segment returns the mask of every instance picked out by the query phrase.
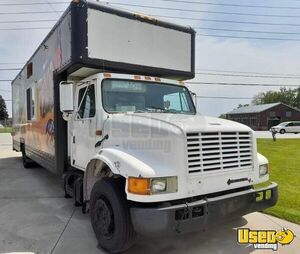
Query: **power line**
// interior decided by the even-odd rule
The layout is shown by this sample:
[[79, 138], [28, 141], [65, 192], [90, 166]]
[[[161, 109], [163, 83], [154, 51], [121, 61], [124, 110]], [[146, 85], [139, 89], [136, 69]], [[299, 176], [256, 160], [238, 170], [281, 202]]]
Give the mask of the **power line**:
[[205, 30], [220, 31], [237, 32], [253, 33], [274, 34], [292, 35], [300, 35], [300, 33], [292, 32], [274, 32], [268, 31], [250, 30], [232, 29], [217, 28], [203, 27], [193, 27], [194, 29], [201, 30]]
[[214, 99], [247, 99], [245, 100], [254, 99], [251, 97], [237, 97], [221, 96], [195, 96], [198, 98]]
[[34, 27], [32, 28], [0, 28], [0, 31], [7, 31], [22, 30], [40, 30], [47, 29], [51, 29], [51, 27]]
[[5, 24], [16, 23], [27, 23], [42, 22], [53, 22], [58, 20], [55, 19], [49, 19], [45, 20], [28, 20], [12, 21], [0, 21], [1, 24]]
[[237, 4], [219, 3], [214, 3], [202, 1], [198, 2], [199, 1], [195, 1], [177, 0], [161, 0], [159, 1], [168, 2], [183, 3], [192, 4], [203, 5], [222, 6], [234, 7], [251, 8], [257, 8], [276, 9], [300, 9], [300, 7], [296, 7], [278, 6], [260, 5], [247, 5]]
[[275, 84], [269, 84], [251, 83], [236, 83], [218, 82], [209, 82], [191, 81], [187, 81], [186, 84], [193, 84], [210, 85], [227, 86], [251, 86], [256, 87], [254, 86], [265, 87], [300, 87], [300, 83], [299, 85], [293, 85]]
[[300, 15], [285, 15], [265, 14], [247, 13], [233, 12], [213, 11], [204, 10], [186, 9], [178, 8], [166, 7], [158, 6], [160, 7], [154, 6], [140, 5], [136, 4], [132, 4], [113, 2], [107, 2], [108, 4], [115, 5], [127, 6], [144, 8], [153, 9], [165, 10], [178, 11], [190, 12], [199, 13], [221, 14], [232, 15], [247, 16], [264, 17], [268, 17], [287, 18], [300, 18]]
[[281, 76], [263, 75], [256, 75], [238, 74], [231, 74], [225, 73], [227, 74], [217, 73], [200, 72], [196, 72], [196, 74], [202, 75], [217, 76], [224, 76], [241, 77], [258, 78], [270, 78], [287, 79], [299, 79], [300, 81], [300, 76], [293, 76], [295, 77], [287, 76]]
[[[296, 9], [300, 9], [300, 7], [295, 7], [279, 6], [259, 5], [248, 5], [236, 4], [220, 3], [216, 3], [201, 1], [195, 1], [175, 0], [161, 0], [159, 1], [166, 2], [183, 3], [200, 5], [204, 5], [221, 6], [237, 7], [250, 8], [258, 8], [277, 9], [290, 9], [294, 10]], [[41, 5], [46, 5], [49, 3], [40, 2], [36, 3], [38, 2], [33, 3], [29, 2], [31, 3], [0, 3], [0, 6], [22, 6]], [[67, 4], [71, 2], [69, 1], [65, 1], [67, 2], [51, 2], [51, 4]]]
[[245, 39], [262, 40], [269, 40], [286, 41], [300, 41], [300, 39], [284, 38], [276, 38], [262, 37], [258, 37], [240, 36], [236, 36], [224, 35], [206, 34], [197, 34], [197, 36], [212, 37], [223, 38], [240, 39]]
[[40, 14], [51, 13], [55, 13], [59, 12], [61, 13], [64, 11], [32, 11], [28, 12], [8, 12], [0, 13], [0, 15], [8, 15], [23, 14]]
[[0, 62], [0, 65], [15, 64], [19, 64], [22, 65], [25, 64], [20, 62], [18, 63], [14, 62], [16, 63], [12, 62]]
[[48, 0], [46, 0], [46, 1], [51, 9], [54, 11], [56, 12], [54, 13], [56, 13], [58, 17], [60, 17], [60, 13], [56, 10]]
[[[156, 17], [169, 18], [181, 19], [192, 20], [204, 21], [211, 22], [231, 23], [247, 24], [264, 25], [283, 26], [295, 26], [299, 28], [300, 24], [292, 23], [277, 23], [257, 22], [240, 21], [230, 20], [226, 20], [206, 19], [201, 18], [183, 17], [172, 16], [160, 15], [155, 15]], [[55, 13], [59, 12], [61, 13], [64, 11], [43, 11], [35, 12], [37, 11], [34, 11], [30, 12], [13, 12], [7, 13], [9, 12], [4, 13], [0, 13], [0, 15], [5, 15], [24, 14], [36, 14], [51, 13]], [[0, 21], [0, 23], [12, 23], [31, 22], [41, 22], [37, 20], [35, 21]], [[55, 20], [42, 20], [45, 21], [57, 21]], [[162, 9], [158, 7], [154, 7], [160, 9]], [[300, 16], [294, 16], [296, 17], [300, 17]]]
[[[0, 6], [25, 6], [40, 5], [47, 5], [49, 4], [44, 2], [38, 3], [33, 3], [29, 2], [31, 3], [0, 3]], [[68, 2], [51, 2], [51, 4], [65, 4], [70, 3], [70, 1]]]
[[215, 72], [234, 73], [254, 74], [271, 75], [278, 75], [295, 76], [300, 76], [300, 74], [295, 74], [281, 73], [277, 73], [261, 72], [250, 72], [244, 71], [228, 70], [222, 70], [210, 69], [206, 69], [200, 68], [196, 70], [200, 71], [204, 71]]
[[281, 26], [292, 26], [299, 27], [300, 25], [300, 24], [292, 23], [275, 23], [259, 22], [241, 21], [229, 20], [211, 19], [200, 18], [184, 17], [171, 16], [161, 15], [154, 15], [157, 17], [167, 18], [180, 19], [188, 20], [203, 21], [211, 22], [230, 23], [247, 24], [262, 25]]
[[19, 68], [0, 68], [0, 71], [9, 71], [18, 70], [22, 70]]

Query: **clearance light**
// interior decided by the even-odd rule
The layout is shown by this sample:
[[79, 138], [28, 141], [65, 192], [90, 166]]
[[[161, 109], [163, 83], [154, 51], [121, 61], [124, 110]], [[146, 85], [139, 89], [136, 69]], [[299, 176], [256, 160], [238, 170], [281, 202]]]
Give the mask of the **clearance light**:
[[151, 81], [151, 77], [147, 76], [143, 77], [145, 78], [145, 80]]
[[142, 19], [154, 21], [157, 20], [155, 18], [142, 14], [138, 13], [134, 13], [135, 16], [141, 18]]
[[135, 75], [134, 78], [136, 80], [141, 80], [141, 76]]
[[184, 85], [186, 84], [182, 81], [179, 81], [179, 84]]
[[109, 73], [105, 73], [102, 75], [106, 78], [111, 78], [111, 74]]
[[161, 82], [160, 81], [162, 80], [160, 78], [156, 77], [155, 76], [155, 81]]

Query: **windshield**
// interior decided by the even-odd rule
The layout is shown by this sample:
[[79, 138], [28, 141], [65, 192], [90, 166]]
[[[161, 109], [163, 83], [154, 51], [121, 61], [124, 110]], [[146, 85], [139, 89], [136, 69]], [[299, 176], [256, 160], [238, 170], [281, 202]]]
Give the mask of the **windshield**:
[[148, 82], [128, 80], [123, 80], [105, 79], [102, 84], [102, 90], [103, 106], [105, 110], [110, 113], [127, 112], [133, 112], [140, 113], [144, 112], [163, 113], [195, 114], [195, 108], [189, 92], [185, 87], [177, 85], [164, 84], [152, 82]]
[[283, 122], [279, 124], [277, 125], [279, 126], [285, 126], [290, 122]]

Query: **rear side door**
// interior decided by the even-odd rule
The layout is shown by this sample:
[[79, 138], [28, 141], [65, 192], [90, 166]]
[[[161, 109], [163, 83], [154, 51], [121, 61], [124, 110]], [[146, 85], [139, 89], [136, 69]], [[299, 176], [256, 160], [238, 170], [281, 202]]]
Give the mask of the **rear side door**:
[[291, 122], [287, 124], [285, 128], [286, 132], [288, 133], [292, 133], [294, 130], [294, 126], [293, 122]]
[[300, 122], [295, 122], [293, 123], [294, 127], [293, 125], [293, 131], [292, 132], [296, 133], [300, 133]]
[[72, 139], [71, 143], [72, 159], [72, 165], [78, 168], [85, 169], [90, 159], [91, 154], [94, 150], [95, 140], [96, 116], [96, 96], [95, 98], [96, 90], [95, 92], [96, 86], [92, 83], [84, 83], [77, 88], [76, 94], [77, 102], [76, 109], [76, 113], [74, 117]]

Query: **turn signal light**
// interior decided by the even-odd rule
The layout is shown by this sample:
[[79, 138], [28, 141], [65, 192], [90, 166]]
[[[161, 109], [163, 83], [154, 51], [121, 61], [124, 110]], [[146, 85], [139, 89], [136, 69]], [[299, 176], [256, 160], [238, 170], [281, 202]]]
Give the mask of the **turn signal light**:
[[129, 177], [128, 180], [128, 192], [135, 194], [142, 195], [150, 195], [150, 179], [144, 178], [139, 178]]

